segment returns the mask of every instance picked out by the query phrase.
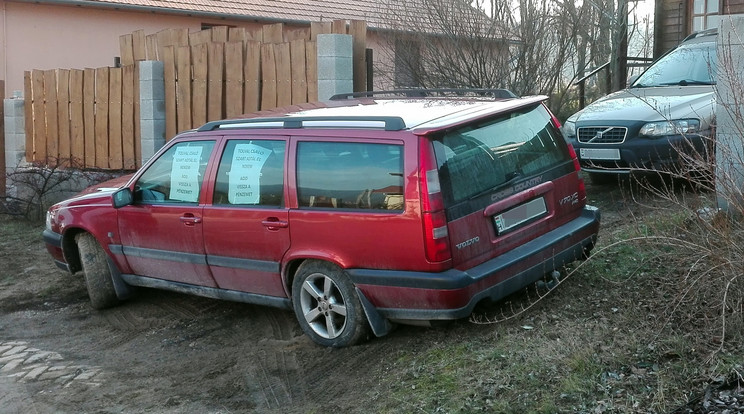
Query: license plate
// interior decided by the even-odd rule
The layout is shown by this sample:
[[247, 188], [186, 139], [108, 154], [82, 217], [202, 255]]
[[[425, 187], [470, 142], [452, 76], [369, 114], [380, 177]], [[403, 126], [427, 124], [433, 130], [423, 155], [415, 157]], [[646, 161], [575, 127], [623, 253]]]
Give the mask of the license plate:
[[612, 149], [590, 148], [580, 148], [580, 156], [582, 159], [603, 160], [621, 160], [619, 149]]
[[521, 224], [545, 214], [547, 211], [546, 205], [544, 199], [540, 197], [519, 205], [501, 213], [493, 217], [497, 229], [499, 234], [507, 231]]

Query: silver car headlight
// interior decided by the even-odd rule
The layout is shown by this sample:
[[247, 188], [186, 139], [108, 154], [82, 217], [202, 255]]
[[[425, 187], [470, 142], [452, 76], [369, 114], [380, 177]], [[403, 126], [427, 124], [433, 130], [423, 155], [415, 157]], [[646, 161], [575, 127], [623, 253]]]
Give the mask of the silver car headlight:
[[576, 135], [576, 126], [575, 122], [571, 121], [566, 121], [562, 127], [562, 131], [565, 137], [575, 137]]
[[698, 132], [700, 127], [700, 121], [695, 119], [686, 119], [682, 120], [677, 120], [654, 122], [645, 124], [640, 130], [640, 135], [651, 137], [656, 137], [674, 135], [684, 135]]

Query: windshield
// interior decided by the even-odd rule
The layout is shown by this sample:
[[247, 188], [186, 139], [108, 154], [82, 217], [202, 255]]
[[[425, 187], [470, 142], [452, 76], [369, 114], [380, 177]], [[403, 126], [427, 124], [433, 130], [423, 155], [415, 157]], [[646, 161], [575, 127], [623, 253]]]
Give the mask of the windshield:
[[676, 85], [710, 85], [715, 84], [715, 70], [717, 62], [715, 41], [682, 45], [656, 62], [643, 73], [631, 87], [636, 88]]

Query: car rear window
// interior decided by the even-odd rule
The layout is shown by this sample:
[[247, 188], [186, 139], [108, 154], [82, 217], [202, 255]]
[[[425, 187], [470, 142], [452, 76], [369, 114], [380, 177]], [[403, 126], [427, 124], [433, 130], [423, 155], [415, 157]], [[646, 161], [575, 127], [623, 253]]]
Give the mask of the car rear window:
[[435, 152], [439, 169], [440, 181], [445, 202], [449, 206], [476, 197], [542, 172], [570, 160], [566, 144], [560, 133], [553, 124], [549, 113], [541, 104], [533, 107], [526, 108], [486, 121], [474, 124], [446, 133], [441, 139], [434, 142]]
[[337, 208], [383, 210], [403, 210], [403, 177], [402, 146], [385, 144], [338, 142], [299, 142], [297, 153], [297, 173], [299, 208]]

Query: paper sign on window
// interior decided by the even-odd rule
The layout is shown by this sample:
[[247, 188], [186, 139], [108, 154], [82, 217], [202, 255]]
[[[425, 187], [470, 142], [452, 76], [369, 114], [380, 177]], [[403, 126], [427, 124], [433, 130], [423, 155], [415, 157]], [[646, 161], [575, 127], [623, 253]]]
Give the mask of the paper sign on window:
[[231, 204], [258, 204], [260, 197], [259, 181], [261, 173], [261, 169], [272, 151], [254, 144], [237, 144], [234, 149], [231, 170], [228, 174], [229, 182], [228, 199]]
[[201, 146], [180, 146], [176, 148], [173, 160], [171, 172], [171, 187], [169, 199], [187, 202], [198, 202], [200, 177], [199, 176], [199, 171], [202, 148]]

